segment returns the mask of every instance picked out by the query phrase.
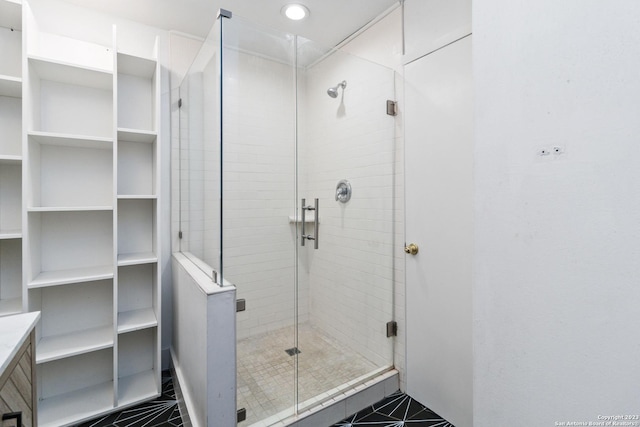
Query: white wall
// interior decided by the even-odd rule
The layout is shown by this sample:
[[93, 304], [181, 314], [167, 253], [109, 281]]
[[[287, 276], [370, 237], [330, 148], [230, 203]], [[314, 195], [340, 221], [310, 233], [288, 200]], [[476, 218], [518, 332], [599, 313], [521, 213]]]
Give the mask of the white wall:
[[[640, 207], [637, 195], [640, 172], [636, 162], [640, 153], [638, 112], [640, 108], [639, 3], [627, 1], [509, 2], [488, 0], [474, 2], [474, 70], [476, 94], [475, 159], [475, 223], [476, 231], [474, 299], [474, 398], [475, 426], [516, 425], [550, 426], [557, 422], [598, 420], [598, 415], [638, 414], [640, 338], [635, 303], [639, 300]], [[541, 148], [561, 147], [562, 154], [538, 155]]]
[[222, 288], [215, 284], [180, 253], [175, 253], [172, 260], [173, 268], [174, 293], [173, 306], [175, 325], [171, 350], [176, 372], [192, 424], [196, 427], [234, 425], [236, 416], [236, 374], [235, 325], [227, 320], [235, 315], [235, 288], [229, 286]]

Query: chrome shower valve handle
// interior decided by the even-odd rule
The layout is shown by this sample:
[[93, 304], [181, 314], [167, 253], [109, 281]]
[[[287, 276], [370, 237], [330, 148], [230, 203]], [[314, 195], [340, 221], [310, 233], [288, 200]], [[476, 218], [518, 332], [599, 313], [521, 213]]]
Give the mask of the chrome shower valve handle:
[[352, 193], [352, 188], [350, 182], [345, 179], [339, 181], [336, 187], [335, 200], [342, 203], [346, 203], [350, 200]]

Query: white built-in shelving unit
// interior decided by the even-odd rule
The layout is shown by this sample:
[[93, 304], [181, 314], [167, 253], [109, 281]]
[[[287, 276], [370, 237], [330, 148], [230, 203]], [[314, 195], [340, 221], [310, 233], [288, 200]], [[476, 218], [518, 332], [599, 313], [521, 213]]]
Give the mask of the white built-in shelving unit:
[[22, 146], [21, 142], [22, 122], [22, 20], [21, 3], [10, 0], [0, 0], [0, 51], [2, 55], [0, 62], [0, 316], [15, 314], [22, 311], [22, 221], [21, 217], [22, 195]]
[[[5, 7], [14, 10], [25, 35], [15, 39], [16, 65], [7, 71], [0, 66], [0, 127], [10, 138], [0, 140], [0, 314], [10, 309], [43, 312], [36, 330], [36, 353], [39, 426], [68, 426], [157, 396], [161, 390], [160, 372], [159, 203], [159, 124], [160, 72], [157, 41], [146, 58], [119, 50], [115, 25], [107, 38], [113, 43], [105, 45], [40, 31], [39, 18], [26, 1], [21, 6], [9, 0], [0, 0], [0, 24], [5, 25]], [[17, 85], [18, 91], [3, 92]]]

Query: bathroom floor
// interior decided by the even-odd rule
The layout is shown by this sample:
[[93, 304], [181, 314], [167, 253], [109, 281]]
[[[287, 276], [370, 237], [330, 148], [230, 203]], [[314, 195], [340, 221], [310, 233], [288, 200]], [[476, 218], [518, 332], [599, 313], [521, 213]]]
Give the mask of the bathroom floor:
[[426, 407], [402, 392], [398, 391], [379, 402], [362, 410], [340, 422], [330, 427], [356, 427], [361, 426], [394, 427], [404, 426], [409, 427], [454, 427], [453, 425], [442, 418]]
[[173, 382], [170, 371], [162, 371], [162, 380], [163, 384], [161, 396], [152, 401], [102, 417], [78, 425], [75, 427], [105, 427], [109, 426], [118, 427], [183, 427], [183, 421], [179, 409]]
[[[239, 425], [249, 426], [256, 422], [292, 408], [294, 404], [294, 381], [295, 357], [290, 355], [285, 351], [294, 347], [294, 328], [291, 326], [238, 341], [237, 353], [238, 357], [238, 408], [247, 408], [247, 419]], [[328, 398], [326, 393], [354, 379], [366, 376], [379, 368], [364, 357], [348, 349], [319, 330], [308, 325], [301, 325], [299, 329], [298, 357], [299, 387], [298, 402], [304, 402], [317, 397]]]
[[[454, 427], [454, 426], [406, 394], [399, 391], [390, 396], [348, 417], [330, 427], [355, 427], [362, 426], [395, 427], [402, 426], [411, 427]], [[75, 427], [179, 427], [190, 425], [183, 421], [178, 408], [178, 404], [170, 371], [163, 371], [163, 388], [161, 397], [153, 401], [84, 423], [78, 425]], [[244, 421], [241, 425], [247, 425]]]

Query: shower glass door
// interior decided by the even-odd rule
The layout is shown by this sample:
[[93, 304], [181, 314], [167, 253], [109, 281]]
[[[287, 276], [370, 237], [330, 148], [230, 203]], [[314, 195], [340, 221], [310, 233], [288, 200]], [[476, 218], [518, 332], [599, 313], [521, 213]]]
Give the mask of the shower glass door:
[[237, 287], [237, 298], [246, 300], [246, 310], [237, 314], [238, 409], [245, 408], [247, 419], [241, 425], [269, 425], [303, 411], [364, 382], [393, 366], [393, 339], [386, 336], [386, 324], [393, 319], [394, 230], [395, 118], [386, 114], [386, 101], [394, 98], [394, 75], [391, 70], [340, 52], [322, 48], [301, 37], [261, 27], [235, 16], [222, 22], [221, 67], [222, 268], [224, 279]]
[[297, 380], [297, 409], [302, 411], [358, 385], [387, 370], [393, 365], [393, 339], [386, 336], [386, 323], [393, 320], [394, 229], [395, 117], [386, 113], [387, 100], [395, 100], [393, 71], [340, 51], [326, 49], [302, 37], [296, 37], [297, 84], [297, 191], [298, 195], [297, 288], [297, 346], [299, 350]]

